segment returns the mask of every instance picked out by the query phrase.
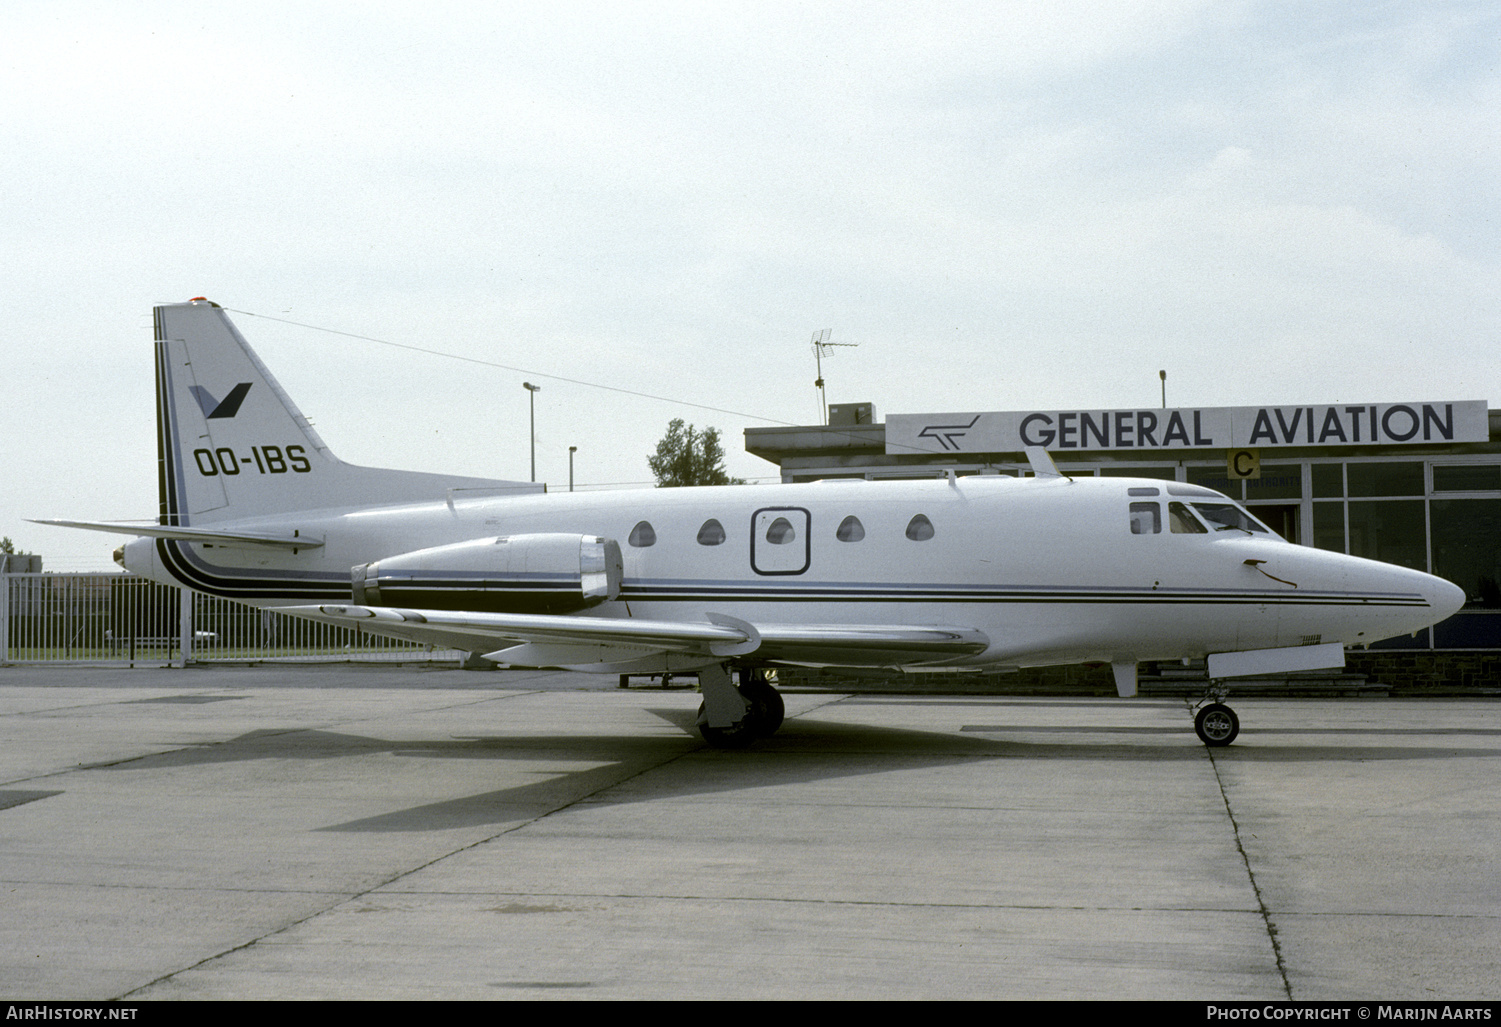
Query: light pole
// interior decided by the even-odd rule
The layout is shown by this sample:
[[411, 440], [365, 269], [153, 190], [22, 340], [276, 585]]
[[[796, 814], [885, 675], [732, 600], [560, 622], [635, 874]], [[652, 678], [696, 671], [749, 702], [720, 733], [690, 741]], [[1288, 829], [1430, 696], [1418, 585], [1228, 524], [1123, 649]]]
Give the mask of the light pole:
[[1166, 410], [1165, 389], [1165, 383], [1167, 375], [1165, 370], [1159, 370], [1159, 377], [1161, 382], [1162, 396], [1162, 408]]
[[531, 456], [531, 481], [536, 482], [535, 445], [535, 395], [541, 387], [524, 381], [523, 386], [529, 393]]
[[569, 491], [574, 492], [574, 455], [577, 450], [577, 446], [569, 446]]

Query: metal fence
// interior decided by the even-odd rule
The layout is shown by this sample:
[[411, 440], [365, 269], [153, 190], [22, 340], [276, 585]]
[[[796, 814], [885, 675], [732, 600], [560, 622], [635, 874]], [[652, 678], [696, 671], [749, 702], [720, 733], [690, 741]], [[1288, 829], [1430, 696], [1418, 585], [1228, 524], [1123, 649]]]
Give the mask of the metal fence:
[[129, 574], [0, 573], [0, 663], [85, 663], [156, 666], [215, 661], [370, 661], [459, 660], [465, 654], [377, 636], [357, 629], [322, 624], [158, 583]]

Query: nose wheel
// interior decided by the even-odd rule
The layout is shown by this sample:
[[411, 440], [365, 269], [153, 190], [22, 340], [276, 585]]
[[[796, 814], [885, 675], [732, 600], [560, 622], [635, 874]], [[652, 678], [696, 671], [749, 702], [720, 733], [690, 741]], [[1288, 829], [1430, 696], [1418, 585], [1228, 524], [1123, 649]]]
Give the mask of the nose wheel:
[[1239, 720], [1234, 711], [1222, 703], [1215, 702], [1201, 707], [1195, 717], [1195, 729], [1198, 736], [1205, 745], [1211, 747], [1221, 747], [1229, 745], [1239, 733]]

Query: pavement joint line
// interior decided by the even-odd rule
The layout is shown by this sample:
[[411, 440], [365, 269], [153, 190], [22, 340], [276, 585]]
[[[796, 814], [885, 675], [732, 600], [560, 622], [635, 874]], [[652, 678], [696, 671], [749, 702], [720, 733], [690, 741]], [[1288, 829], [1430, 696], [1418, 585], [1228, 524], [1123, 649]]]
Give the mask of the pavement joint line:
[[1017, 910], [1070, 912], [1181, 913], [1220, 913], [1242, 916], [1257, 915], [1258, 911], [1249, 907], [1211, 906], [1143, 906], [919, 901], [815, 898], [776, 895], [758, 896], [750, 895], [578, 892], [509, 892], [434, 890], [427, 891], [380, 892], [380, 897], [390, 901], [406, 896], [483, 896], [497, 898], [527, 898], [557, 900], [595, 901], [602, 900], [689, 902], [726, 902], [824, 906], [954, 909], [969, 910]]
[[1276, 925], [1273, 921], [1258, 883], [1248, 854], [1243, 844], [1241, 832], [1221, 774], [1219, 765], [1213, 748], [1206, 746], [1206, 751], [1231, 827], [1236, 849], [1240, 855], [1260, 913], [1261, 918], [1274, 954], [1276, 968], [1288, 1001], [1294, 1001]]
[[695, 750], [688, 750], [668, 757], [660, 762], [602, 784], [598, 788], [527, 820], [516, 822], [497, 832], [450, 850], [414, 866], [403, 869], [380, 882], [353, 892], [335, 893], [334, 901], [247, 941], [202, 958], [188, 965], [168, 972], [130, 989], [111, 1001], [121, 1001], [187, 972], [210, 964], [228, 955], [253, 948], [257, 944], [287, 932], [351, 902], [359, 901], [403, 879], [435, 865], [451, 857], [477, 848], [504, 836], [515, 833], [580, 804], [602, 792], [682, 759]]

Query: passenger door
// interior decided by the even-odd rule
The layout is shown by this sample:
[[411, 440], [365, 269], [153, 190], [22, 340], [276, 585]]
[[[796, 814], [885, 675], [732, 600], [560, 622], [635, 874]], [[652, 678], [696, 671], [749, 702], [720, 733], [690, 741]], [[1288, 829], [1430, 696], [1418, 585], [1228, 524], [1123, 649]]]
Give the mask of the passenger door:
[[806, 509], [790, 507], [771, 507], [757, 510], [752, 516], [751, 537], [751, 565], [754, 572], [761, 575], [796, 575], [807, 571], [811, 561], [811, 515]]

